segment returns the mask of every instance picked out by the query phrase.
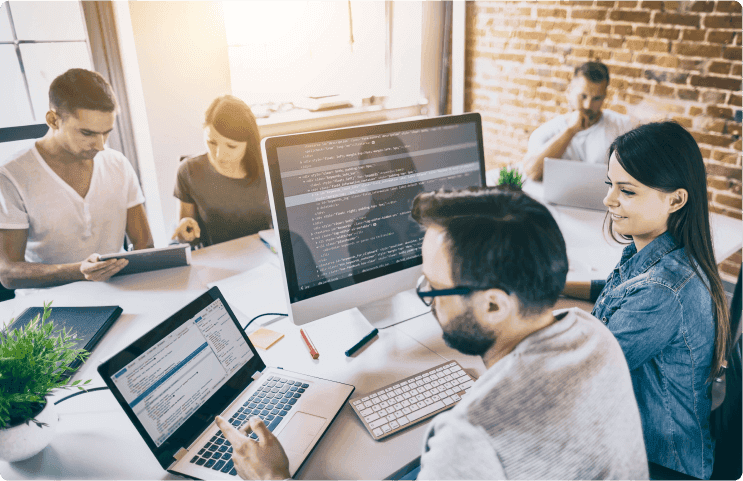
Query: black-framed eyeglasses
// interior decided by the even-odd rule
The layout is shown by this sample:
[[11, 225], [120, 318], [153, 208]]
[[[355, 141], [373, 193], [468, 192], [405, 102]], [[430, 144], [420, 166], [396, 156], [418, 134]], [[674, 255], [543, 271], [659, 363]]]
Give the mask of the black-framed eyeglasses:
[[422, 275], [417, 282], [416, 291], [417, 295], [426, 306], [431, 306], [435, 297], [458, 295], [467, 295], [475, 291], [488, 290], [495, 288], [503, 290], [507, 294], [511, 294], [508, 290], [499, 286], [491, 287], [480, 287], [458, 286], [447, 289], [435, 290], [437, 289], [432, 289], [428, 280], [425, 275]]

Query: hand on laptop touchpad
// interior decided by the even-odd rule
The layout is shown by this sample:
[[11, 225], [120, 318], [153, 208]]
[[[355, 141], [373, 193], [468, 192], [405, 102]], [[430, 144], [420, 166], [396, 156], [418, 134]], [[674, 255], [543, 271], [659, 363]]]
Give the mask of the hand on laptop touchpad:
[[326, 418], [302, 412], [296, 412], [278, 436], [278, 438], [286, 452], [291, 451], [301, 454], [305, 452], [315, 438], [317, 434], [325, 423]]

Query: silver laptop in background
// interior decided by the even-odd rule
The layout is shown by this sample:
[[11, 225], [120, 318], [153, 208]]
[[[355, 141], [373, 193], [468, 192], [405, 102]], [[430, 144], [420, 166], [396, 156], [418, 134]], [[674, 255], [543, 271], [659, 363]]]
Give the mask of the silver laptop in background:
[[607, 164], [589, 164], [578, 161], [549, 158], [545, 158], [543, 175], [544, 201], [551, 204], [595, 210], [606, 211], [606, 206], [602, 203], [608, 191], [608, 187], [605, 183], [607, 179]]

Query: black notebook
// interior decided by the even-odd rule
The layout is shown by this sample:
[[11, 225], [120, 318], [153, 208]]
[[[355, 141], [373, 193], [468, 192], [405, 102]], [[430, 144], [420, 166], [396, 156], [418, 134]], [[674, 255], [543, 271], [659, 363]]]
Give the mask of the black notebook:
[[[52, 322], [56, 331], [63, 328], [67, 329], [68, 334], [77, 339], [75, 343], [77, 348], [81, 348], [90, 352], [122, 313], [122, 309], [118, 306], [94, 306], [90, 307], [52, 307], [48, 322]], [[43, 313], [43, 307], [32, 307], [27, 309], [10, 324], [4, 331], [8, 333], [15, 329], [19, 329], [33, 320], [37, 314], [41, 317]], [[69, 366], [74, 369], [81, 365], [80, 361], [76, 360]]]

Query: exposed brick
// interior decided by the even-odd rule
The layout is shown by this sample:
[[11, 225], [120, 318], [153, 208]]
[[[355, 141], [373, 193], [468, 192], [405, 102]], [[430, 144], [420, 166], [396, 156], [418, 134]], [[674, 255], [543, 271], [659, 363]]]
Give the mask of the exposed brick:
[[719, 193], [715, 195], [714, 201], [719, 204], [737, 209], [741, 209], [741, 196], [735, 196], [724, 193]]
[[616, 10], [612, 10], [610, 13], [610, 19], [614, 21], [621, 21], [637, 23], [647, 23], [650, 21], [651, 13], [647, 11], [638, 11]]
[[533, 40], [541, 42], [545, 40], [547, 35], [543, 32], [533, 31], [520, 31], [516, 33], [516, 38], [528, 40]]
[[634, 60], [638, 63], [653, 65], [655, 65], [656, 59], [656, 57], [652, 55], [644, 54], [638, 54], [636, 60]]
[[720, 107], [709, 105], [706, 109], [706, 114], [711, 117], [726, 119], [733, 119], [733, 113], [732, 109], [724, 107]]
[[669, 43], [663, 40], [648, 40], [647, 43], [646, 49], [650, 51], [656, 52], [669, 53]]
[[628, 50], [635, 51], [641, 51], [645, 49], [646, 40], [636, 39], [632, 38], [634, 39], [628, 39], [625, 46]]
[[651, 10], [663, 10], [663, 2], [659, 1], [642, 1], [640, 6], [642, 9]]
[[711, 132], [715, 133], [724, 134], [726, 129], [726, 121], [718, 119], [714, 119], [705, 123], [704, 128], [707, 132]]
[[707, 104], [713, 104], [724, 103], [726, 97], [726, 93], [714, 90], [707, 90], [702, 93], [701, 101]]
[[624, 42], [622, 38], [608, 38], [605, 43], [608, 48], [615, 49], [621, 48]]
[[674, 94], [674, 88], [672, 87], [667, 86], [659, 84], [655, 84], [653, 91], [654, 95], [658, 96], [667, 97], [672, 97]]
[[699, 28], [699, 15], [693, 14], [682, 14], [662, 12], [656, 12], [654, 18], [654, 24], [666, 24], [684, 26]]
[[694, 1], [689, 8], [689, 11], [694, 12], [704, 12], [708, 13], [713, 11], [715, 6], [713, 1]]
[[635, 82], [631, 82], [630, 87], [632, 91], [646, 93], [650, 93], [651, 89], [651, 84], [647, 83]]
[[700, 108], [695, 106], [693, 106], [689, 108], [689, 115], [695, 116], [699, 115], [703, 113], [703, 109]]
[[606, 19], [607, 9], [575, 9], [571, 11], [571, 18], [576, 19], [581, 19], [602, 20]]
[[707, 41], [713, 43], [718, 43], [727, 44], [732, 43], [735, 37], [736, 32], [728, 31], [710, 30], [707, 35]]
[[676, 53], [680, 55], [711, 58], [718, 57], [722, 54], [722, 47], [718, 45], [712, 45], [693, 43], [677, 43], [675, 46]]
[[685, 128], [689, 129], [692, 127], [693, 123], [692, 119], [685, 117], [674, 116], [673, 119], [675, 121]]
[[707, 15], [704, 20], [704, 24], [705, 28], [718, 28], [737, 29], [741, 29], [742, 24], [740, 15]]
[[596, 6], [599, 7], [606, 8], [610, 8], [614, 7], [615, 3], [614, 1], [596, 1]]
[[741, 77], [743, 74], [742, 64], [738, 63], [732, 65], [730, 73], [731, 76]]
[[603, 34], [607, 34], [611, 33], [612, 29], [612, 26], [608, 24], [602, 24], [604, 23], [600, 24], [597, 24], [595, 28], [596, 33]]
[[632, 9], [636, 7], [638, 2], [636, 1], [618, 1], [616, 5], [617, 8], [626, 9]]
[[[614, 25], [613, 27], [613, 31], [615, 35], [620, 35], [625, 36], [632, 35], [633, 33], [633, 26], [629, 25]], [[638, 27], [638, 31], [640, 28], [644, 28], [642, 27]], [[638, 35], [640, 35], [639, 32]]]
[[690, 84], [693, 86], [731, 90], [739, 90], [741, 87], [741, 80], [739, 79], [727, 77], [717, 77], [692, 75], [690, 78]]
[[710, 158], [711, 153], [711, 149], [704, 147], [700, 147], [700, 151], [702, 155], [702, 157], [706, 159]]
[[642, 70], [638, 68], [630, 67], [612, 67], [610, 74], [617, 75], [637, 78], [642, 75]]
[[628, 52], [621, 52], [615, 51], [613, 52], [612, 53], [612, 59], [613, 59], [619, 62], [623, 62], [628, 63], [632, 61], [632, 53]]
[[546, 17], [567, 18], [567, 10], [563, 9], [557, 9], [537, 8], [537, 17]]
[[533, 56], [532, 58], [532, 62], [536, 64], [559, 65], [560, 61], [556, 58], [555, 57]]
[[739, 15], [741, 14], [741, 5], [738, 1], [732, 0], [719, 0], [716, 2], [716, 11], [719, 12], [735, 13]]
[[711, 134], [692, 131], [691, 133], [697, 142], [710, 145], [721, 147], [728, 147], [733, 142], [729, 136]]
[[523, 7], [525, 8], [521, 8], [517, 9], [518, 15], [527, 17], [531, 16], [532, 10], [530, 7]]
[[679, 34], [681, 30], [674, 28], [658, 28], [657, 37], [669, 40], [676, 40], [679, 38]]
[[663, 67], [676, 69], [679, 64], [679, 59], [674, 56], [661, 56], [663, 57], [658, 57], [656, 61], [658, 66]]
[[730, 105], [741, 107], [742, 106], [742, 99], [740, 94], [737, 94], [731, 93], [728, 103]]
[[704, 41], [706, 32], [706, 30], [700, 29], [683, 29], [682, 39], [685, 41]]
[[591, 55], [591, 50], [586, 48], [575, 48], [572, 50], [572, 54], [577, 57], [590, 57]]
[[680, 58], [678, 66], [679, 69], [685, 71], [701, 71], [705, 65], [707, 60], [705, 59], [702, 60], [698, 59]]
[[699, 94], [698, 91], [691, 89], [687, 89], [679, 88], [677, 94], [679, 99], [684, 100], [698, 101]]
[[739, 61], [742, 59], [741, 54], [741, 47], [737, 46], [725, 46], [723, 53], [723, 58], [730, 60]]
[[[733, 165], [738, 165], [741, 158], [740, 153], [725, 151], [716, 150], [713, 152], [712, 159], [714, 160], [726, 163]], [[729, 185], [723, 188], [726, 190], [733, 185]]]
[[732, 65], [730, 62], [714, 61], [710, 63], [708, 68], [708, 72], [711, 73], [727, 75], [730, 71]]

